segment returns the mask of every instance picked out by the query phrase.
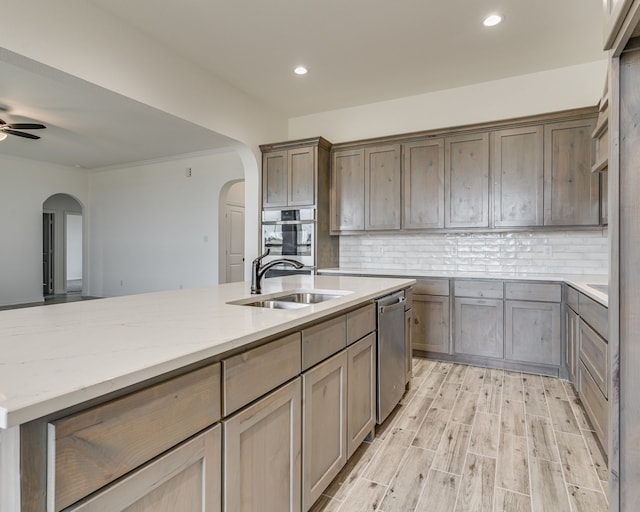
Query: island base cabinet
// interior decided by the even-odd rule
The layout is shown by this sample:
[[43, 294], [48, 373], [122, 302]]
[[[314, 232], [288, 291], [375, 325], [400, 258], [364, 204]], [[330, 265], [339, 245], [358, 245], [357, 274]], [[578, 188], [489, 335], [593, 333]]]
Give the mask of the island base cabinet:
[[249, 406], [223, 421], [224, 444], [223, 449], [223, 511], [228, 512], [298, 512], [301, 508], [301, 378], [297, 378]]
[[506, 315], [505, 358], [513, 361], [530, 362], [559, 366], [561, 362], [561, 321], [560, 304], [528, 301], [512, 301], [508, 300], [505, 305]]
[[303, 510], [308, 510], [345, 464], [347, 459], [347, 437], [346, 433], [347, 419], [347, 352], [343, 351], [303, 374], [302, 378], [303, 388], [303, 449], [302, 453], [303, 467], [303, 488], [302, 492]]
[[219, 512], [221, 508], [221, 426], [217, 425], [173, 449], [84, 501], [65, 509], [66, 512]]
[[376, 417], [376, 333], [372, 333], [350, 346], [347, 351], [348, 363], [348, 396], [347, 431], [348, 435], [347, 448], [347, 457], [350, 458], [367, 436], [374, 430]]

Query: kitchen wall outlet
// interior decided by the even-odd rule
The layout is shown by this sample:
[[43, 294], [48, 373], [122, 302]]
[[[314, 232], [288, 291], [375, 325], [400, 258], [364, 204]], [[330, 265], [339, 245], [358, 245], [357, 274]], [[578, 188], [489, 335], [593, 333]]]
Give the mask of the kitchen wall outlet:
[[192, 175], [192, 169], [189, 167], [187, 167], [185, 173], [187, 178], [190, 178]]
[[544, 247], [544, 255], [549, 257], [553, 255], [553, 250], [552, 246], [546, 245]]

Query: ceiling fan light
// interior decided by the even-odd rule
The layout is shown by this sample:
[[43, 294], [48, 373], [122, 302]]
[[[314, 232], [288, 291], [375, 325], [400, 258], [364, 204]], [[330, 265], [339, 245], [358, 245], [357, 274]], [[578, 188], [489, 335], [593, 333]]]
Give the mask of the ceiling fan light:
[[0, 132], [0, 141], [2, 141], [7, 138], [8, 134], [4, 133], [5, 132]]

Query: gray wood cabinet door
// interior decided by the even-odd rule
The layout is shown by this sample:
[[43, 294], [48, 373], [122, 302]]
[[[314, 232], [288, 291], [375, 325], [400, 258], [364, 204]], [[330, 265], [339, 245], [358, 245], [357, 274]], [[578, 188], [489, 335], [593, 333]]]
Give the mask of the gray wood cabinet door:
[[491, 133], [491, 171], [493, 182], [493, 223], [495, 227], [543, 226], [544, 158], [544, 135], [543, 126], [528, 127], [502, 130]]
[[402, 171], [403, 181], [403, 218], [402, 225], [404, 229], [432, 229], [444, 228], [444, 139], [441, 138], [402, 144], [403, 158], [403, 167]]
[[309, 206], [315, 204], [315, 179], [317, 166], [316, 161], [317, 147], [304, 147], [302, 148], [288, 150], [287, 155], [288, 171], [287, 206]]
[[301, 377], [289, 383], [223, 421], [224, 437], [223, 508], [225, 512], [300, 512], [301, 505]]
[[371, 333], [349, 347], [347, 351], [348, 363], [348, 388], [347, 437], [347, 456], [351, 457], [356, 450], [367, 436], [374, 429], [376, 417], [376, 333]]
[[221, 505], [221, 425], [212, 428], [169, 451], [152, 462], [129, 474], [80, 504], [66, 509], [70, 512], [174, 512], [178, 510], [182, 512], [220, 512]]
[[[503, 340], [504, 325], [503, 327], [504, 309], [503, 300], [493, 299], [461, 298], [456, 296], [454, 307], [454, 322], [455, 326], [454, 347], [454, 353], [497, 358], [503, 358], [504, 353]], [[414, 309], [415, 307], [415, 295], [414, 297]]]
[[598, 173], [591, 173], [593, 141], [591, 135], [595, 125], [595, 119], [563, 122], [545, 125], [544, 201], [545, 205], [544, 224], [562, 226], [599, 225], [600, 178]]
[[445, 141], [445, 227], [449, 228], [470, 227], [489, 227], [489, 137], [487, 133], [448, 137]]
[[412, 343], [413, 349], [428, 352], [449, 354], [449, 349], [450, 327], [450, 304], [449, 297], [424, 295], [414, 293], [413, 298], [413, 319], [411, 327]]
[[505, 304], [506, 320], [505, 359], [529, 363], [539, 363], [559, 366], [561, 362], [561, 307], [559, 303], [553, 303], [526, 301], [517, 301], [507, 300]]
[[365, 229], [368, 231], [400, 229], [401, 219], [400, 203], [401, 199], [400, 144], [391, 145], [369, 148], [365, 148]]
[[347, 457], [347, 350], [341, 352], [303, 374], [303, 470], [302, 489], [303, 511], [307, 511], [346, 463]]
[[361, 231], [365, 229], [365, 165], [363, 149], [337, 151], [332, 154], [331, 180], [331, 231], [335, 233], [342, 231]]
[[569, 307], [565, 305], [565, 319], [566, 353], [566, 363], [570, 381], [577, 386], [579, 351], [579, 319], [578, 314]]
[[287, 186], [288, 181], [287, 158], [287, 150], [263, 154], [262, 179], [262, 188], [263, 194], [262, 199], [263, 203], [263, 207], [275, 207], [286, 206], [288, 197]]

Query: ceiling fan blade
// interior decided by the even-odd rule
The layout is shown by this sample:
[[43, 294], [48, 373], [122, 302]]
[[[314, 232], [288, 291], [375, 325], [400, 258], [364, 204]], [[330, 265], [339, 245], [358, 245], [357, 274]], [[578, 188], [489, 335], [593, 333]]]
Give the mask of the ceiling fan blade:
[[21, 129], [43, 129], [47, 127], [41, 124], [27, 123], [13, 123], [11, 124], [7, 124], [6, 123], [5, 128], [16, 129], [20, 130]]
[[10, 129], [6, 129], [6, 128], [2, 130], [2, 133], [5, 133], [22, 137], [30, 139], [40, 139], [40, 137], [38, 136], [23, 132], [17, 131]]

